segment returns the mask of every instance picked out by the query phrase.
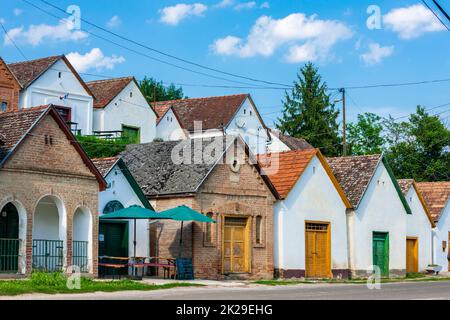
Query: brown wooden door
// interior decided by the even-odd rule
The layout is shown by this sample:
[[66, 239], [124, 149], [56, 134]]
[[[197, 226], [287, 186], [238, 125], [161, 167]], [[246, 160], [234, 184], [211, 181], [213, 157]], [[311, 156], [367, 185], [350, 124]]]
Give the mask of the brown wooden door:
[[407, 273], [417, 273], [418, 271], [418, 239], [414, 238], [409, 238], [405, 241], [407, 241], [406, 246], [406, 269]]
[[247, 218], [225, 218], [223, 242], [223, 273], [239, 273], [248, 272], [248, 246], [247, 223]]
[[330, 258], [331, 252], [330, 247], [329, 224], [321, 223], [306, 223], [305, 244], [305, 267], [306, 277], [325, 278], [331, 276], [331, 267]]

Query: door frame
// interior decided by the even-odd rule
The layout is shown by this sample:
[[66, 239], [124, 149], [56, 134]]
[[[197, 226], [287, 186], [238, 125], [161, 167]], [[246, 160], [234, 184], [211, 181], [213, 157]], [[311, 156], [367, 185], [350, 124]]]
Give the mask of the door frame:
[[417, 260], [415, 264], [415, 271], [413, 271], [411, 272], [417, 273], [419, 269], [419, 238], [417, 237], [411, 237], [407, 236], [406, 239], [406, 271], [408, 274], [407, 266], [408, 268], [408, 246], [407, 244], [408, 240], [412, 240], [415, 242], [414, 249], [414, 253], [416, 254]]
[[[244, 242], [246, 242], [245, 248], [247, 251], [244, 257], [244, 261], [246, 266], [246, 270], [248, 270], [243, 273], [252, 273], [252, 249], [251, 251], [252, 237], [251, 228], [253, 221], [253, 216], [244, 215], [222, 214], [221, 217], [222, 224], [221, 229], [221, 274], [225, 274], [224, 269], [224, 250], [225, 228], [225, 222], [226, 218], [241, 218], [247, 220], [245, 228], [245, 235]], [[233, 274], [233, 272], [229, 272], [231, 273], [226, 274]]]
[[[125, 235], [127, 238], [127, 243], [126, 241], [127, 247], [127, 256], [130, 256], [130, 248], [129, 244], [130, 238], [130, 232], [129, 228], [130, 224], [129, 221], [119, 220], [111, 220], [113, 219], [106, 221], [99, 221], [99, 232], [100, 230], [100, 224], [124, 224], [125, 226]], [[98, 245], [98, 251], [101, 251], [100, 250], [100, 245]], [[100, 252], [98, 252], [99, 255]]]
[[308, 220], [304, 220], [304, 234], [305, 252], [304, 256], [305, 268], [305, 278], [307, 274], [307, 265], [306, 260], [307, 252], [308, 248], [307, 247], [306, 239], [307, 227], [306, 229], [307, 224], [320, 224], [327, 225], [327, 258], [328, 270], [329, 272], [328, 277], [332, 278], [333, 276], [332, 270], [331, 255], [331, 222], [327, 221]]
[[389, 277], [390, 273], [390, 249], [389, 232], [385, 231], [373, 231], [372, 234], [372, 264], [375, 265], [374, 262], [375, 253], [373, 250], [373, 246], [375, 239], [375, 234], [382, 234], [385, 236], [384, 241], [384, 246], [385, 262], [387, 269], [388, 270], [384, 270], [385, 272], [384, 274], [383, 272], [379, 275], [382, 277]]

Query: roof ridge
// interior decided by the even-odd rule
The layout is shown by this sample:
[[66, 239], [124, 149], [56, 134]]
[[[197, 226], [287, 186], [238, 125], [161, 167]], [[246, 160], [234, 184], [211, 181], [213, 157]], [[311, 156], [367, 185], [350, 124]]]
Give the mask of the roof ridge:
[[123, 76], [125, 77], [108, 78], [109, 79], [96, 80], [85, 82], [87, 85], [102, 82], [110, 82], [123, 80], [127, 79], [131, 79], [130, 80], [134, 79], [134, 76]]
[[110, 157], [96, 158], [91, 158], [92, 161], [101, 161], [114, 160], [120, 158], [120, 156], [114, 156]]
[[16, 110], [9, 111], [0, 113], [0, 117], [15, 114], [20, 113], [24, 113], [34, 111], [43, 110], [50, 107], [51, 104], [47, 104], [47, 105], [34, 106], [34, 107], [27, 108], [23, 108]]
[[331, 157], [327, 157], [327, 160], [332, 159], [348, 159], [355, 158], [372, 157], [380, 157], [384, 154], [380, 153], [379, 154], [361, 155], [343, 156]]
[[223, 95], [206, 97], [190, 98], [185, 98], [172, 100], [168, 100], [152, 102], [150, 103], [156, 103], [154, 104], [162, 103], [160, 104], [167, 103], [180, 101], [195, 100], [205, 100], [210, 99], [227, 97], [244, 96], [244, 95], [247, 96], [250, 94], [246, 93], [240, 93], [242, 94], [237, 94]]
[[56, 58], [61, 58], [65, 55], [62, 54], [60, 55], [56, 55], [44, 57], [35, 59], [27, 60], [16, 62], [11, 63], [7, 64], [9, 66], [21, 64], [34, 62], [47, 59]]

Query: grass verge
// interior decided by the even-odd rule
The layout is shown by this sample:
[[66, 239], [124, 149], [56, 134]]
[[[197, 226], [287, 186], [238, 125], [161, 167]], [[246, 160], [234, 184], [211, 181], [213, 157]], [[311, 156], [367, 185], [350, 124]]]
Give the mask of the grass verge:
[[197, 284], [180, 282], [161, 285], [152, 285], [130, 280], [103, 281], [99, 281], [81, 276], [80, 289], [69, 289], [67, 286], [67, 277], [60, 273], [33, 273], [29, 279], [19, 280], [6, 280], [0, 281], [0, 296], [11, 296], [30, 293], [36, 293], [53, 294], [62, 293], [67, 294], [72, 293], [106, 292], [125, 291], [134, 290], [145, 291], [167, 289], [178, 287], [201, 286], [203, 285]]

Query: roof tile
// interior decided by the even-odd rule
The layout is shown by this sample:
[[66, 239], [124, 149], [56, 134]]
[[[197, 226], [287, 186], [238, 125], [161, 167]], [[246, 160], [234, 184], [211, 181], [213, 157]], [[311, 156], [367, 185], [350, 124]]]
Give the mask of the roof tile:
[[439, 219], [446, 205], [449, 200], [450, 194], [450, 181], [443, 181], [441, 182], [421, 182], [416, 184], [424, 199], [427, 205], [431, 215], [434, 221], [437, 222]]

